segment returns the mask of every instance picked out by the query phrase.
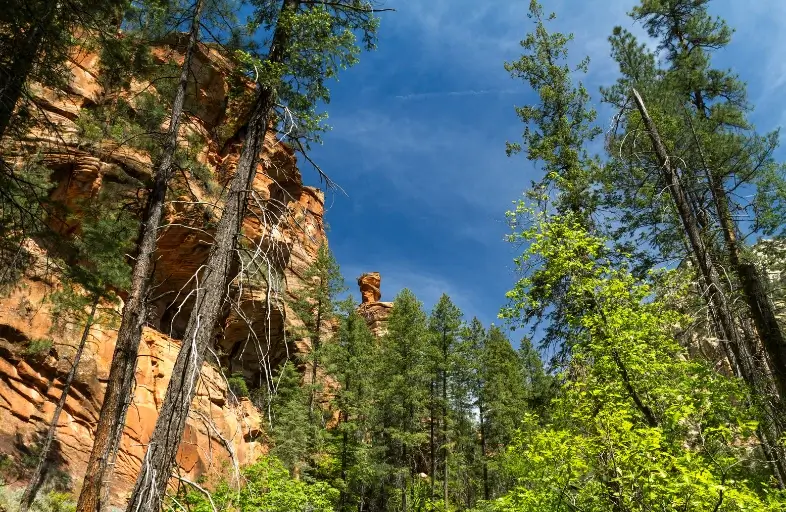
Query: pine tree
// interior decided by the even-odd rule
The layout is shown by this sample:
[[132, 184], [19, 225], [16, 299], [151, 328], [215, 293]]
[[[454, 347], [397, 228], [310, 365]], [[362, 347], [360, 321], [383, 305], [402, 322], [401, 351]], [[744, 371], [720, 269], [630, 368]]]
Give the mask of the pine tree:
[[[446, 294], [443, 294], [429, 317], [429, 333], [432, 345], [436, 353], [436, 371], [440, 393], [438, 404], [441, 410], [438, 419], [441, 429], [440, 449], [441, 455], [443, 494], [443, 506], [447, 508], [449, 501], [449, 473], [452, 440], [449, 435], [452, 427], [453, 420], [449, 417], [450, 398], [456, 371], [456, 360], [455, 353], [460, 331], [462, 313]], [[435, 422], [435, 416], [432, 412], [430, 420], [432, 426]], [[432, 453], [432, 468], [436, 454]], [[433, 430], [431, 436], [433, 444]], [[434, 478], [432, 469], [432, 483]]]
[[390, 467], [390, 476], [395, 478], [402, 510], [408, 510], [414, 496], [414, 478], [419, 460], [418, 452], [428, 439], [423, 427], [423, 420], [428, 417], [429, 393], [431, 378], [431, 365], [427, 335], [427, 319], [421, 304], [410, 290], [404, 289], [395, 298], [393, 308], [388, 320], [388, 331], [382, 341], [377, 387], [379, 395], [378, 401], [381, 415], [383, 442], [387, 450], [387, 460]]
[[321, 392], [318, 380], [318, 373], [321, 363], [320, 359], [323, 352], [323, 340], [336, 319], [336, 297], [346, 289], [338, 265], [328, 247], [324, 242], [318, 250], [315, 259], [302, 276], [304, 284], [302, 288], [294, 292], [295, 297], [290, 306], [304, 326], [296, 336], [309, 339], [311, 347], [307, 360], [310, 375], [309, 386], [309, 414], [312, 425], [316, 425], [317, 407], [317, 400]]
[[371, 6], [357, 0], [344, 0], [327, 4], [283, 0], [279, 2], [259, 2], [256, 16], [258, 25], [267, 28], [272, 35], [266, 57], [253, 63], [259, 81], [241, 152], [201, 281], [203, 291], [196, 300], [183, 336], [185, 343], [178, 355], [156, 425], [127, 509], [134, 510], [141, 507], [159, 508], [167, 483], [167, 478], [172, 468], [196, 387], [196, 379], [222, 309], [224, 294], [231, 276], [236, 238], [245, 212], [247, 188], [253, 179], [265, 134], [273, 120], [273, 111], [280, 102], [284, 102], [290, 111], [301, 117], [299, 136], [316, 128], [320, 118], [313, 116], [317, 103], [329, 99], [329, 92], [324, 82], [335, 75], [339, 69], [356, 63], [359, 50], [355, 43], [355, 31], [362, 33], [363, 43], [369, 48], [373, 47], [377, 19]]
[[146, 321], [146, 300], [152, 272], [152, 258], [157, 246], [158, 229], [163, 217], [164, 205], [168, 184], [174, 170], [174, 160], [178, 144], [181, 117], [195, 48], [199, 41], [200, 23], [203, 1], [197, 0], [193, 12], [189, 37], [178, 84], [172, 106], [167, 137], [155, 170], [153, 187], [148, 196], [137, 255], [132, 272], [130, 293], [125, 301], [101, 411], [94, 435], [94, 441], [77, 507], [80, 512], [102, 512], [106, 506], [116, 456], [122, 435], [127, 411], [132, 399], [137, 356], [142, 329]]
[[504, 489], [505, 485], [496, 467], [496, 463], [512, 439], [522, 417], [522, 412], [527, 410], [527, 392], [521, 370], [522, 366], [517, 353], [506, 336], [499, 327], [492, 325], [488, 330], [483, 345], [481, 356], [482, 387], [480, 391], [485, 409], [482, 436], [484, 441], [487, 461], [493, 471], [488, 477], [490, 489], [497, 495]]
[[339, 422], [332, 434], [333, 451], [338, 461], [338, 484], [334, 486], [341, 490], [338, 509], [342, 511], [365, 509], [364, 505], [371, 499], [371, 490], [379, 477], [376, 466], [379, 454], [372, 440], [373, 431], [377, 421], [375, 380], [373, 370], [379, 362], [380, 348], [364, 320], [356, 311], [356, 304], [350, 299], [340, 306], [343, 312], [338, 332], [326, 347], [325, 360], [329, 375], [339, 385], [333, 400], [335, 409], [339, 412]]
[[26, 512], [33, 502], [43, 482], [50, 463], [49, 452], [55, 439], [59, 418], [67, 399], [91, 330], [96, 323], [112, 324], [111, 314], [102, 311], [117, 302], [116, 290], [125, 288], [129, 282], [129, 272], [124, 257], [131, 243], [136, 224], [125, 211], [112, 211], [110, 196], [91, 199], [92, 204], [85, 204], [80, 232], [75, 238], [62, 241], [59, 247], [53, 247], [62, 257], [62, 288], [53, 294], [50, 299], [54, 305], [54, 317], [60, 321], [83, 326], [79, 342], [74, 353], [70, 370], [63, 381], [61, 393], [39, 453], [40, 459], [30, 479], [20, 502], [20, 511]]
[[476, 457], [473, 449], [469, 451], [468, 459], [474, 462], [480, 461], [480, 476], [483, 499], [487, 500], [491, 499], [491, 490], [488, 467], [488, 452], [486, 431], [488, 419], [488, 407], [484, 390], [488, 373], [485, 368], [483, 353], [487, 336], [486, 330], [476, 316], [462, 332], [462, 341], [460, 347], [461, 359], [466, 362], [463, 366], [467, 370], [463, 373], [472, 407], [477, 409], [478, 423], [476, 441], [479, 446], [480, 456]]
[[301, 477], [308, 468], [310, 451], [316, 444], [313, 439], [314, 431], [309, 420], [309, 394], [302, 384], [302, 377], [294, 364], [290, 361], [285, 361], [279, 370], [278, 374], [273, 377], [275, 382], [274, 393], [267, 397], [265, 404], [269, 401], [272, 417], [272, 424], [271, 433], [273, 444], [271, 453], [280, 459], [284, 464], [297, 478]]
[[519, 359], [521, 366], [521, 378], [525, 385], [527, 392], [527, 398], [528, 410], [535, 412], [542, 417], [547, 415], [549, 402], [554, 397], [555, 387], [555, 381], [554, 377], [546, 373], [540, 354], [533, 346], [531, 340], [526, 337], [521, 340], [518, 352]]

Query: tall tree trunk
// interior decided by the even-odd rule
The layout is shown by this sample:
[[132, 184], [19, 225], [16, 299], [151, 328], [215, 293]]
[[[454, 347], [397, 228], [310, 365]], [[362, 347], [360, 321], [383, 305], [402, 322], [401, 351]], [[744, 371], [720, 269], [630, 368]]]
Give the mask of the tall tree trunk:
[[[710, 169], [697, 135], [691, 121], [691, 131], [701, 159], [712, 196], [723, 236], [729, 261], [740, 282], [744, 299], [748, 306], [755, 329], [767, 354], [767, 358], [779, 396], [786, 399], [786, 340], [777, 319], [774, 307], [767, 294], [763, 278], [755, 265], [744, 261], [741, 256], [736, 224], [731, 215], [728, 197], [721, 177]], [[695, 103], [701, 114], [706, 117], [702, 96], [698, 91], [695, 95]]]
[[[406, 475], [402, 475], [403, 477], [403, 481], [401, 485], [401, 489], [402, 511], [407, 512], [408, 507], [407, 504], [407, 493], [406, 495], [407, 487], [407, 479]], [[404, 442], [402, 445], [402, 461], [405, 465], [405, 467], [408, 471], [407, 451], [407, 447]]]
[[[672, 165], [665, 147], [640, 95], [636, 90], [632, 88], [632, 95], [649, 134], [654, 149], [658, 159], [659, 167], [676, 207], [686, 235], [698, 266], [707, 291], [706, 296], [710, 309], [716, 314], [724, 338], [735, 358], [742, 364], [742, 356], [738, 333], [719, 277], [712, 256], [708, 250], [699, 232], [697, 220], [686, 197], [679, 175]], [[748, 375], [745, 381], [750, 381], [750, 375]]]
[[479, 415], [480, 437], [481, 446], [482, 464], [483, 482], [484, 498], [487, 502], [490, 498], [489, 481], [488, 471], [487, 450], [486, 441], [484, 407], [482, 401], [479, 404]]
[[432, 505], [435, 497], [435, 469], [436, 461], [435, 438], [435, 416], [434, 405], [436, 392], [435, 391], [435, 379], [432, 374], [430, 385], [430, 437], [429, 441], [430, 467], [430, 496]]
[[178, 136], [191, 66], [195, 49], [199, 39], [200, 21], [203, 1], [197, 0], [191, 26], [186, 52], [173, 103], [167, 138], [155, 174], [153, 187], [149, 195], [145, 211], [138, 253], [132, 273], [132, 287], [124, 306], [106, 389], [98, 422], [94, 435], [94, 441], [76, 510], [80, 512], [101, 512], [109, 506], [109, 492], [116, 458], [123, 432], [128, 408], [133, 399], [134, 377], [142, 331], [147, 316], [146, 302], [152, 270], [152, 259], [156, 249], [158, 231], [163, 215], [167, 186], [173, 172], [173, 163], [178, 144]]
[[[240, 231], [246, 207], [247, 192], [253, 179], [272, 111], [276, 102], [276, 91], [269, 85], [260, 85], [250, 118], [246, 135], [226, 203], [214, 237], [214, 241], [201, 282], [202, 292], [198, 294], [183, 337], [183, 345], [176, 360], [162, 407], [127, 508], [129, 512], [157, 512], [161, 508], [168, 481], [182, 437], [207, 347], [211, 342], [223, 303], [232, 267], [236, 237]], [[282, 63], [290, 37], [288, 28], [279, 23], [275, 29], [267, 61], [274, 64]], [[282, 15], [297, 10], [299, 0], [285, 0], [281, 6]]]
[[450, 451], [448, 445], [448, 407], [447, 384], [448, 352], [449, 349], [448, 344], [447, 335], [443, 332], [443, 357], [442, 380], [442, 438], [443, 460], [443, 497], [445, 510], [448, 510], [448, 483], [449, 469], [448, 464]]
[[8, 70], [0, 71], [0, 141], [4, 136], [6, 131], [10, 125], [14, 111], [22, 95], [24, 86], [37, 60], [46, 34], [53, 24], [60, 6], [60, 1], [50, 0], [46, 10], [41, 14], [42, 18], [31, 27], [28, 34], [20, 35], [24, 40], [14, 57]]
[[87, 318], [80, 341], [73, 358], [72, 366], [63, 383], [61, 394], [54, 412], [45, 438], [39, 455], [40, 459], [22, 496], [19, 507], [19, 512], [27, 512], [34, 500], [43, 482], [46, 471], [49, 465], [48, 455], [56, 436], [56, 431], [60, 416], [65, 404], [93, 323], [100, 297], [96, 296], [92, 302], [90, 312]]

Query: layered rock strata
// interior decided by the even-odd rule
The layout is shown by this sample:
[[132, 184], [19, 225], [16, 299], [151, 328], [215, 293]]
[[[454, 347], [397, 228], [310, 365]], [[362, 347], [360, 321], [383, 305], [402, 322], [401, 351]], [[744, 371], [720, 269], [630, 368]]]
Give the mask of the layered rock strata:
[[[325, 241], [322, 191], [304, 185], [292, 150], [269, 132], [249, 200], [249, 212], [244, 220], [236, 276], [230, 288], [231, 305], [219, 328], [216, 349], [205, 364], [177, 461], [186, 477], [211, 479], [225, 477], [234, 465], [250, 463], [265, 451], [263, 418], [249, 400], [232, 396], [224, 375], [241, 372], [253, 388], [261, 384], [274, 366], [294, 350], [309, 350], [308, 340], [293, 344], [287, 334], [298, 326], [285, 301], [302, 285], [301, 276]], [[249, 109], [250, 83], [245, 94], [231, 91], [232, 64], [214, 47], [199, 46], [192, 69], [196, 84], [186, 103], [187, 115], [182, 130], [184, 140], [195, 135], [203, 142], [196, 157], [203, 169], [183, 168], [175, 178], [156, 257], [155, 294], [140, 350], [134, 399], [129, 412], [119, 455], [112, 498], [119, 504], [131, 488], [161, 405], [191, 306], [188, 297], [195, 284], [194, 277], [207, 258], [213, 229], [221, 209], [222, 194], [232, 177], [243, 141], [243, 125]], [[77, 214], [52, 227], [67, 236], [79, 231], [79, 205], [109, 188], [138, 213], [144, 204], [146, 185], [152, 178], [152, 161], [146, 151], [109, 140], [86, 141], [81, 119], [111, 94], [100, 86], [98, 56], [82, 50], [68, 63], [71, 77], [65, 90], [56, 92], [36, 85], [31, 87], [40, 123], [24, 137], [1, 148], [4, 159], [17, 166], [33, 159], [51, 170], [54, 186], [49, 197]], [[57, 270], [49, 264], [50, 256], [33, 240], [27, 240], [25, 250], [29, 263], [15, 281], [2, 287], [0, 305], [0, 453], [19, 461], [33, 452], [39, 435], [47, 426], [81, 331], [78, 325], [54, 325], [48, 298], [59, 286]], [[57, 431], [56, 461], [60, 470], [78, 482], [86, 466], [114, 347], [115, 327], [107, 320], [94, 326]], [[157, 60], [182, 64], [181, 42], [177, 38], [155, 50]], [[133, 82], [130, 89], [119, 96], [135, 109], [145, 109], [137, 100], [141, 91], [156, 91], [150, 83]]]

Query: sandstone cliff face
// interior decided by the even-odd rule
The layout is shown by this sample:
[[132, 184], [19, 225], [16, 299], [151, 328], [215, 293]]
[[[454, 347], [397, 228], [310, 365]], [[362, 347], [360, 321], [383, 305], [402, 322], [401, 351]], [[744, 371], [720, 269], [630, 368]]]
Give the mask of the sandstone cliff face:
[[[232, 305], [220, 328], [215, 357], [208, 355], [177, 462], [188, 477], [226, 477], [233, 463], [248, 464], [264, 452], [264, 419], [248, 400], [234, 398], [216, 364], [245, 375], [252, 386], [259, 385], [271, 369], [292, 350], [308, 350], [307, 341], [294, 347], [286, 335], [296, 325], [285, 303], [286, 295], [301, 287], [300, 277], [325, 239], [322, 219], [324, 198], [321, 191], [303, 185], [293, 151], [269, 133], [249, 202], [250, 210], [243, 227], [245, 241], [238, 260], [238, 275], [230, 287]], [[168, 206], [166, 225], [160, 233], [155, 276], [156, 291], [139, 356], [135, 395], [129, 413], [118, 461], [113, 496], [119, 504], [132, 486], [149, 437], [152, 432], [180, 344], [178, 340], [192, 307], [187, 298], [194, 285], [193, 276], [208, 257], [211, 230], [220, 214], [221, 191], [230, 180], [242, 145], [242, 125], [248, 109], [248, 100], [230, 98], [228, 79], [229, 63], [214, 48], [200, 46], [193, 69], [197, 84], [186, 105], [189, 115], [182, 129], [184, 135], [197, 134], [206, 142], [198, 156], [217, 185], [211, 191], [187, 169], [181, 171], [171, 189], [180, 192]], [[46, 298], [59, 286], [57, 272], [48, 265], [47, 253], [30, 239], [25, 250], [30, 261], [22, 276], [0, 295], [0, 452], [21, 460], [47, 425], [81, 331], [79, 326], [54, 326]], [[76, 210], [79, 200], [90, 199], [110, 184], [119, 188], [120, 198], [139, 208], [144, 204], [144, 184], [153, 175], [150, 157], [144, 152], [109, 141], [87, 144], [81, 136], [78, 117], [105, 97], [98, 78], [98, 57], [83, 51], [70, 64], [72, 77], [64, 95], [33, 86], [40, 115], [46, 118], [48, 128], [34, 129], [25, 139], [3, 149], [4, 158], [18, 164], [36, 154], [53, 173], [52, 198]], [[114, 347], [115, 332], [111, 325], [95, 325], [57, 432], [57, 460], [76, 483], [84, 472]], [[157, 50], [158, 59], [183, 62], [175, 41]], [[35, 356], [25, 353], [32, 340], [51, 339], [51, 349]], [[149, 88], [149, 84], [133, 83], [128, 99], [133, 106], [133, 92]], [[78, 224], [53, 226], [67, 234], [79, 228]]]
[[357, 281], [361, 291], [362, 301], [358, 309], [359, 314], [364, 317], [372, 333], [378, 338], [383, 336], [387, 331], [387, 320], [393, 306], [393, 302], [381, 302], [381, 275], [377, 272], [369, 272], [361, 275]]

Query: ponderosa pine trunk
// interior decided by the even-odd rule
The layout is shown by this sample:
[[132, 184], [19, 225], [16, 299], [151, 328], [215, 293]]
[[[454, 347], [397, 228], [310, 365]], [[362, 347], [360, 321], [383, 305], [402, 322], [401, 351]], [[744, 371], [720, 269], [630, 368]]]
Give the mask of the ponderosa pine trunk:
[[[740, 283], [744, 299], [747, 305], [758, 336], [767, 354], [767, 358], [778, 393], [782, 399], [786, 398], [786, 340], [777, 319], [774, 307], [767, 294], [764, 280], [756, 266], [743, 260], [737, 235], [737, 227], [730, 210], [728, 196], [721, 177], [710, 169], [695, 131], [691, 125], [692, 134], [700, 155], [723, 236], [730, 264]], [[694, 94], [694, 103], [701, 115], [706, 117], [702, 95], [697, 90]]]
[[52, 418], [39, 455], [40, 458], [20, 501], [19, 512], [27, 512], [34, 500], [42, 484], [49, 463], [48, 456], [56, 436], [56, 431], [60, 416], [64, 407], [88, 338], [90, 330], [93, 324], [100, 297], [96, 296], [92, 302], [90, 311], [85, 324], [79, 344], [74, 354], [72, 366], [63, 383], [62, 391]]
[[487, 502], [490, 498], [490, 493], [488, 471], [487, 451], [486, 440], [484, 406], [482, 401], [478, 405], [479, 411], [479, 416], [480, 438], [481, 446], [482, 464], [483, 482], [484, 498]]
[[[246, 207], [247, 192], [253, 180], [271, 114], [277, 98], [275, 89], [266, 83], [259, 87], [249, 121], [246, 135], [224, 209], [216, 230], [213, 244], [200, 281], [200, 292], [196, 294], [195, 303], [183, 336], [183, 344], [174, 365], [170, 382], [134, 488], [127, 507], [127, 512], [158, 512], [162, 506], [169, 478], [181, 440], [207, 348], [212, 340], [223, 304], [233, 264], [236, 239], [240, 231]], [[279, 22], [275, 29], [267, 62], [278, 64], [284, 61], [285, 49], [291, 39], [288, 28]], [[296, 11], [299, 0], [284, 0], [280, 17]]]
[[[687, 198], [677, 171], [672, 167], [670, 159], [656, 127], [648, 113], [641, 97], [636, 90], [632, 89], [633, 98], [647, 130], [657, 157], [660, 171], [675, 205], [691, 249], [703, 280], [706, 291], [705, 295], [710, 309], [714, 314], [724, 337], [739, 365], [744, 372], [744, 366], [737, 330], [716, 269], [715, 263], [702, 238], [698, 228], [698, 222]], [[742, 375], [747, 382], [751, 382], [751, 375]]]
[[450, 451], [448, 445], [448, 405], [447, 382], [449, 348], [448, 344], [447, 333], [443, 333], [443, 341], [442, 346], [443, 356], [442, 379], [442, 434], [443, 466], [443, 508], [448, 511], [448, 480], [449, 472], [448, 461]]
[[114, 465], [125, 425], [126, 415], [134, 394], [134, 378], [143, 327], [147, 319], [146, 302], [157, 243], [158, 230], [162, 220], [168, 183], [174, 171], [174, 159], [178, 144], [178, 136], [193, 57], [199, 38], [200, 23], [203, 1], [197, 0], [192, 21], [183, 64], [173, 102], [167, 138], [155, 172], [153, 187], [149, 194], [145, 210], [138, 253], [132, 272], [131, 290], [125, 302], [99, 419], [94, 434], [94, 441], [76, 510], [80, 512], [103, 512], [109, 505], [109, 491], [114, 471]]
[[435, 385], [435, 379], [432, 374], [430, 385], [430, 432], [429, 445], [430, 467], [430, 498], [433, 504], [435, 496], [435, 469], [436, 461], [435, 438], [435, 418], [434, 403], [436, 398]]
[[0, 141], [4, 136], [6, 131], [10, 125], [14, 111], [22, 95], [25, 83], [35, 64], [47, 31], [52, 25], [56, 17], [59, 6], [59, 1], [50, 0], [46, 11], [41, 13], [43, 17], [30, 29], [29, 34], [25, 34], [22, 46], [15, 54], [8, 70], [0, 71]]

